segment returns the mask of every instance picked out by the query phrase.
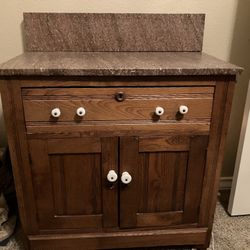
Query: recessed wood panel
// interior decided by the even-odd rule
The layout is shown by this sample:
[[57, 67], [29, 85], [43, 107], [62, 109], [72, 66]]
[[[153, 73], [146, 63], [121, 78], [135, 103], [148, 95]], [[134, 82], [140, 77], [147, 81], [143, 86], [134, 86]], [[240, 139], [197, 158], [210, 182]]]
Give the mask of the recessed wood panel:
[[140, 176], [144, 178], [141, 181], [141, 189], [140, 196], [143, 201], [140, 206], [139, 212], [146, 213], [153, 213], [174, 211], [179, 210], [183, 210], [183, 206], [185, 185], [187, 162], [188, 152], [153, 152], [151, 153], [147, 153], [141, 154], [140, 152], [141, 158], [140, 156], [141, 161]]
[[56, 211], [61, 210], [59, 215], [86, 215], [101, 214], [101, 204], [102, 200], [101, 193], [102, 182], [101, 177], [101, 169], [100, 154], [65, 154], [63, 155], [50, 155], [50, 165], [53, 179], [55, 207]]

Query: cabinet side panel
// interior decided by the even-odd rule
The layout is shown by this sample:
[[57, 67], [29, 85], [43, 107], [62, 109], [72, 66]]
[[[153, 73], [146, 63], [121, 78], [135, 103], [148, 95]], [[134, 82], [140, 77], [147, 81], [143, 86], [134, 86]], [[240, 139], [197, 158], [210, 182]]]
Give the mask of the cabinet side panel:
[[224, 155], [224, 151], [226, 139], [232, 102], [235, 84], [235, 82], [217, 82], [214, 100], [213, 111], [212, 116], [211, 131], [210, 135], [208, 148], [206, 168], [204, 180], [203, 185], [203, 192], [202, 196], [200, 214], [200, 218], [199, 222], [200, 226], [208, 226], [211, 233], [213, 219], [216, 205], [218, 188], [219, 186], [219, 180], [222, 166], [222, 162]]
[[1, 81], [0, 83], [2, 100], [4, 117], [7, 131], [8, 143], [10, 151], [11, 159], [16, 191], [17, 195], [20, 219], [25, 233], [33, 233], [37, 232], [36, 213], [34, 202], [33, 189], [32, 185], [30, 168], [29, 164], [28, 149], [25, 133], [25, 127], [23, 117], [23, 111], [22, 104], [20, 87], [18, 82], [5, 81]]

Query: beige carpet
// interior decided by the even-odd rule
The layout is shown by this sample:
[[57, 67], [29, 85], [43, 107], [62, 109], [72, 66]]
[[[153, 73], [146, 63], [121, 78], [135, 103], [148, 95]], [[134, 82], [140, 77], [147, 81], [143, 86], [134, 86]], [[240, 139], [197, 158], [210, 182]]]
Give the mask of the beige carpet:
[[[211, 244], [209, 250], [250, 250], [250, 216], [230, 217], [225, 211], [222, 205], [218, 202], [215, 216], [215, 220], [212, 239]], [[0, 250], [23, 250], [24, 248], [22, 242], [22, 236], [18, 230], [17, 231], [5, 246], [0, 246]]]
[[213, 229], [213, 240], [210, 247], [211, 250], [250, 250], [250, 216], [244, 216], [230, 217], [225, 211], [221, 204], [218, 204], [217, 207], [215, 217], [215, 221]]

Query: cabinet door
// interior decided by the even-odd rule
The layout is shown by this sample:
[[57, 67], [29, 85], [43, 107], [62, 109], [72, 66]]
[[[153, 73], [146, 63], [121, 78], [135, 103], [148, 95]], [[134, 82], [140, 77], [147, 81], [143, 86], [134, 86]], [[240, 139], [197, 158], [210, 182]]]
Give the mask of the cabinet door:
[[109, 184], [106, 179], [107, 173], [112, 169], [118, 172], [117, 165], [117, 138], [70, 138], [68, 139], [33, 139], [29, 141], [34, 189], [37, 208], [38, 222], [40, 229], [77, 229], [100, 230], [104, 227], [118, 227], [117, 202], [117, 189]]
[[132, 176], [132, 180], [128, 185], [121, 183], [120, 192], [120, 226], [124, 228], [166, 226], [195, 223], [198, 222], [198, 216], [206, 157], [206, 152], [208, 140], [208, 136], [186, 136], [149, 137], [124, 137], [120, 139], [120, 176], [123, 172], [127, 172]]

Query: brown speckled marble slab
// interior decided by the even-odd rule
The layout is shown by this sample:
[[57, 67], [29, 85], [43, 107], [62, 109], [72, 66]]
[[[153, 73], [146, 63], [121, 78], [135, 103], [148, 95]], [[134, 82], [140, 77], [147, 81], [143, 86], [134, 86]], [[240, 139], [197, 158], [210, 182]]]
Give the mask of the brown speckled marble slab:
[[236, 66], [229, 63], [224, 62], [206, 54], [198, 52], [27, 52], [15, 58], [14, 58], [0, 66], [0, 76], [25, 76], [29, 75], [50, 76], [109, 76], [113, 75], [120, 76], [134, 76], [187, 75], [234, 75], [241, 72], [242, 68]]
[[24, 29], [25, 45], [26, 51], [38, 51], [42, 52], [63, 51], [79, 52], [102, 51], [117, 51], [119, 52], [126, 51], [202, 51], [205, 14], [97, 14], [75, 13], [24, 13]]

